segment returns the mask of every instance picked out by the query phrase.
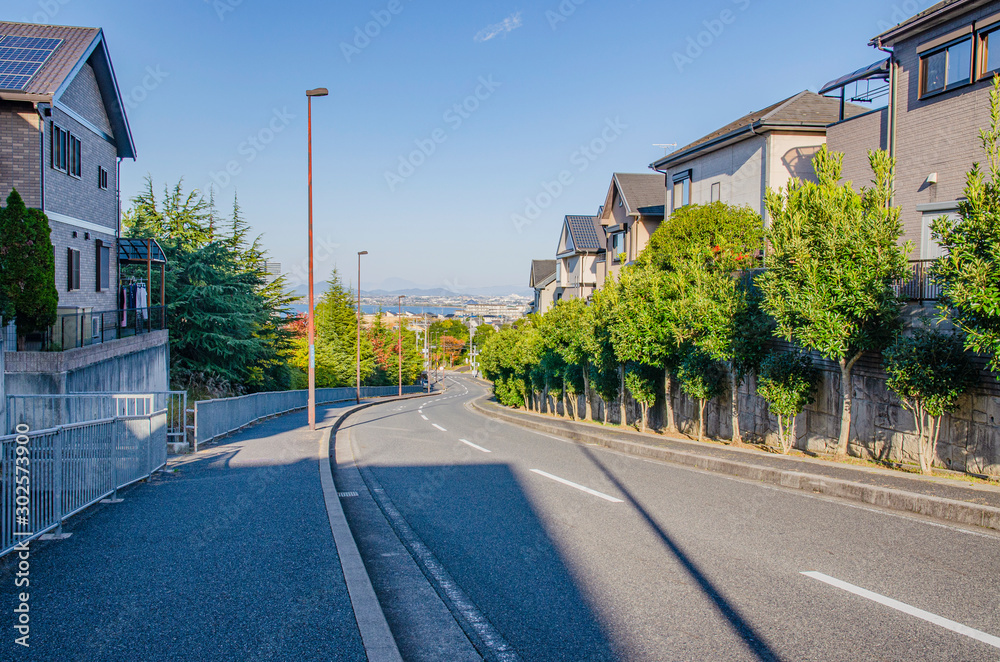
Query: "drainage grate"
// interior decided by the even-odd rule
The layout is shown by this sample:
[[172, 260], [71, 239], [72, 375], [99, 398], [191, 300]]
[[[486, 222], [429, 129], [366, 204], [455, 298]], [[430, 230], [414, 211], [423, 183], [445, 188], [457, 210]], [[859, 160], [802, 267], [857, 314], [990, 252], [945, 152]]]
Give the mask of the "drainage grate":
[[338, 497], [343, 498], [347, 498], [358, 497], [359, 493], [355, 491], [351, 491], [347, 492], [338, 492]]

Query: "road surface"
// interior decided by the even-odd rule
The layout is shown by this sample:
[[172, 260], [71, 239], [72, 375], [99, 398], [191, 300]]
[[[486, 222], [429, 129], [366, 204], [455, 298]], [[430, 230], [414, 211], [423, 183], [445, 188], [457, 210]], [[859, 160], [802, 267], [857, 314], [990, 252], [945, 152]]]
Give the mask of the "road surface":
[[[827, 498], [586, 447], [483, 417], [466, 406], [487, 391], [480, 383], [461, 377], [447, 379], [445, 393], [426, 399], [377, 406], [355, 415], [337, 443], [351, 443], [366, 483], [438, 593], [485, 658], [503, 660], [728, 660], [919, 661], [1000, 659], [1000, 536]], [[427, 653], [392, 608], [402, 592], [397, 574], [382, 568], [364, 534], [371, 522], [346, 510], [405, 658], [446, 660]]]

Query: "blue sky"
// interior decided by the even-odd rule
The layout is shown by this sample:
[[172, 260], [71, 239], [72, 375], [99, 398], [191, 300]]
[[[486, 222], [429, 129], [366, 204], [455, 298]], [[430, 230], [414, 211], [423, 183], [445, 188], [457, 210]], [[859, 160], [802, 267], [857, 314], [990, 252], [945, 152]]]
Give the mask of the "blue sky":
[[[878, 54], [866, 44], [880, 30], [932, 4], [926, 0], [848, 0], [832, 3], [781, 0], [716, 0], [687, 2], [580, 0], [470, 3], [451, 0], [372, 0], [285, 3], [242, 0], [139, 2], [120, 0], [20, 0], [6, 5], [5, 19], [104, 27], [140, 156], [121, 167], [124, 206], [149, 174], [159, 188], [183, 178], [189, 188], [216, 184], [219, 206], [228, 208], [237, 192], [245, 215], [293, 280], [304, 280], [306, 225], [306, 88], [328, 86], [332, 96], [314, 101], [315, 198], [318, 281], [336, 265], [354, 282], [357, 250], [368, 250], [362, 279], [367, 288], [404, 280], [430, 287], [527, 286], [530, 259], [553, 257], [564, 215], [596, 213], [614, 172], [642, 172], [665, 152], [656, 143], [687, 143], [742, 115], [876, 61]], [[568, 185], [552, 185], [565, 170]]]

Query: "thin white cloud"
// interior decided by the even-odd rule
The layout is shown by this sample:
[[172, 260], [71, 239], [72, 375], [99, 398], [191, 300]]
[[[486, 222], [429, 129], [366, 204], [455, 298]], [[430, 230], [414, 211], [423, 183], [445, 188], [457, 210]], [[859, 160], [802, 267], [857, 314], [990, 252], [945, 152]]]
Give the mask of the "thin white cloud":
[[522, 26], [523, 22], [521, 12], [518, 12], [506, 18], [502, 22], [491, 25], [485, 28], [476, 34], [474, 38], [476, 42], [486, 42], [500, 35], [505, 35]]

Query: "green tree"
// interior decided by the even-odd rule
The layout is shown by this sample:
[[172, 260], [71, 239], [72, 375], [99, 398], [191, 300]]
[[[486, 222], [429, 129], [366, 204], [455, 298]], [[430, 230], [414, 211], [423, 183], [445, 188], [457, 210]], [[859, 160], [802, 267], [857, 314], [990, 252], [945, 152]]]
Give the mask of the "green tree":
[[707, 402], [723, 394], [725, 389], [725, 374], [721, 363], [706, 352], [697, 347], [690, 347], [679, 367], [678, 372], [682, 390], [699, 401], [699, 431], [698, 440], [703, 442], [705, 434], [705, 410]]
[[641, 407], [640, 430], [646, 432], [649, 425], [649, 411], [656, 401], [658, 382], [661, 378], [660, 371], [650, 366], [639, 363], [632, 363], [627, 367], [625, 377], [626, 386]]
[[993, 88], [990, 93], [990, 129], [979, 131], [987, 161], [987, 174], [983, 173], [978, 163], [974, 164], [967, 176], [964, 201], [959, 204], [959, 219], [953, 220], [943, 216], [931, 225], [933, 239], [947, 252], [932, 266], [932, 278], [941, 288], [940, 304], [944, 316], [964, 332], [965, 348], [988, 356], [991, 370], [1000, 374], [1000, 77], [995, 76]]
[[824, 146], [813, 162], [818, 182], [791, 181], [783, 191], [768, 191], [766, 205], [772, 220], [769, 236], [771, 247], [767, 270], [758, 280], [764, 296], [763, 308], [777, 321], [777, 334], [840, 365], [842, 412], [837, 454], [845, 456], [850, 438], [853, 366], [865, 351], [881, 350], [888, 344], [899, 326], [900, 302], [891, 285], [907, 273], [906, 252], [897, 245], [902, 231], [898, 208], [891, 206], [894, 162], [885, 152], [870, 152], [870, 163], [875, 176], [873, 186], [857, 194], [849, 183], [841, 185], [842, 155], [829, 153]]
[[899, 397], [905, 407], [913, 413], [918, 436], [918, 457], [921, 470], [924, 474], [931, 474], [939, 438], [941, 417], [946, 413], [957, 409], [959, 398], [974, 385], [977, 374], [959, 339], [954, 335], [917, 328], [911, 336], [900, 335], [894, 344], [883, 352], [884, 366], [888, 376], [887, 384]]
[[808, 355], [803, 353], [776, 352], [769, 355], [762, 363], [757, 383], [757, 392], [768, 401], [770, 409], [778, 418], [780, 442], [783, 454], [789, 454], [797, 439], [796, 421], [805, 406], [813, 402], [820, 375]]
[[689, 259], [695, 253], [707, 260], [716, 259], [721, 255], [745, 268], [754, 265], [764, 246], [760, 215], [747, 206], [734, 206], [717, 202], [706, 205], [688, 205], [677, 210], [653, 233], [648, 244], [637, 260], [638, 264], [663, 271], [677, 270], [679, 262]]
[[58, 296], [55, 284], [54, 251], [50, 238], [49, 220], [41, 210], [27, 208], [16, 190], [12, 190], [7, 199], [5, 208], [0, 209], [0, 317], [16, 320], [18, 344], [23, 347], [24, 338], [31, 333], [48, 330], [57, 320]]

